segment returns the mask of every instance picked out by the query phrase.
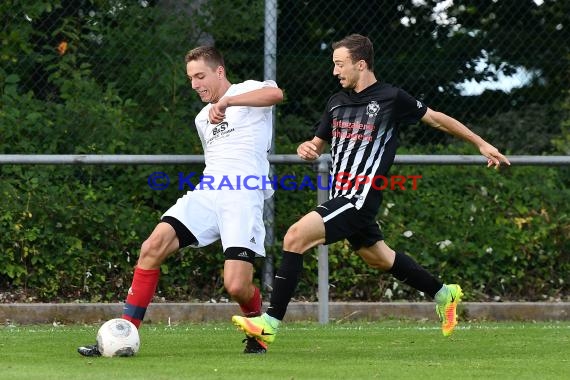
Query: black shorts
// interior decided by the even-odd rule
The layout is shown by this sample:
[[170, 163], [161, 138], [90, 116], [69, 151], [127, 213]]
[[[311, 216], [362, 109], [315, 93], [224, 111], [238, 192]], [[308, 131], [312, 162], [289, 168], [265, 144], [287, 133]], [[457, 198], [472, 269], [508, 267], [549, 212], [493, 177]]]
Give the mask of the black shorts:
[[383, 235], [376, 221], [376, 216], [377, 210], [371, 210], [364, 208], [356, 209], [353, 203], [348, 199], [344, 197], [338, 197], [327, 201], [316, 207], [315, 211], [320, 214], [323, 219], [325, 227], [325, 244], [331, 244], [335, 242], [347, 239], [355, 251], [363, 247], [369, 247], [384, 239]]

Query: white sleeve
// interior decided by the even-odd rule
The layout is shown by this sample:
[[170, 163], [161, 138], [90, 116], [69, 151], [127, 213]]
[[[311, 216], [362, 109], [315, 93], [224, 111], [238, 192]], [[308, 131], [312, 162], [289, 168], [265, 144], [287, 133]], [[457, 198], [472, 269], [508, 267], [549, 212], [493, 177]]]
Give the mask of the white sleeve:
[[276, 88], [278, 87], [275, 81], [271, 80], [266, 80], [262, 82], [262, 88], [265, 87], [271, 87]]
[[243, 93], [252, 91], [258, 89], [270, 87], [276, 88], [278, 87], [275, 81], [271, 80], [260, 81], [252, 80], [247, 80], [239, 84], [240, 90], [239, 88], [239, 93]]

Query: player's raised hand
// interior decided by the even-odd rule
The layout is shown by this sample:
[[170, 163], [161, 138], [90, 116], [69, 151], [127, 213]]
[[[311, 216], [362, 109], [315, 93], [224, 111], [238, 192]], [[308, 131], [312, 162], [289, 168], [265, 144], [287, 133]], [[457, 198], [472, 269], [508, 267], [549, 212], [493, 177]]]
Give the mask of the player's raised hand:
[[304, 160], [311, 161], [317, 159], [320, 155], [320, 154], [317, 147], [313, 142], [309, 141], [305, 141], [298, 146], [297, 151], [298, 156]]

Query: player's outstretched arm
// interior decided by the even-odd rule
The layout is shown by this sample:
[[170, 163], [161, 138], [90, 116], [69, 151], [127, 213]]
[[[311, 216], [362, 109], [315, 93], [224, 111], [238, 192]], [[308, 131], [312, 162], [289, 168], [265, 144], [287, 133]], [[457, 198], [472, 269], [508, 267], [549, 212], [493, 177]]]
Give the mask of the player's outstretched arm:
[[228, 107], [231, 106], [266, 107], [275, 105], [283, 101], [283, 93], [281, 89], [277, 87], [265, 87], [233, 96], [223, 97], [219, 100], [226, 102]]
[[509, 160], [494, 147], [457, 120], [443, 113], [428, 108], [426, 114], [422, 117], [422, 121], [433, 127], [470, 142], [478, 148], [481, 154], [487, 158], [488, 162], [488, 167], [493, 166], [497, 168], [503, 163], [510, 165]]
[[232, 96], [223, 96], [218, 102], [213, 104], [209, 112], [209, 120], [213, 123], [218, 123], [224, 120], [226, 108], [233, 106], [260, 107], [267, 107], [275, 105], [283, 101], [283, 93], [281, 89], [277, 87], [264, 87], [252, 91]]
[[315, 136], [312, 140], [303, 142], [298, 146], [297, 151], [297, 155], [301, 158], [305, 160], [310, 161], [317, 159], [322, 153], [326, 145], [326, 141], [320, 138]]

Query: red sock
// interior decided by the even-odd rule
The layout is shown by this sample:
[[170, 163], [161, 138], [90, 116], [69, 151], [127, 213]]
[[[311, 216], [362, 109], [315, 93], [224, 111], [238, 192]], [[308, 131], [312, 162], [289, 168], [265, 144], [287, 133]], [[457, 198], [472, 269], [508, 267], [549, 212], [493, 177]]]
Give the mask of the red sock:
[[259, 288], [255, 287], [254, 293], [252, 297], [247, 304], [240, 304], [240, 307], [244, 316], [249, 317], [255, 317], [261, 315], [262, 300]]
[[136, 267], [134, 271], [134, 274], [131, 286], [128, 292], [127, 298], [124, 306], [122, 318], [130, 321], [138, 328], [143, 320], [146, 310], [154, 295], [158, 282], [160, 274], [160, 269], [147, 270]]

